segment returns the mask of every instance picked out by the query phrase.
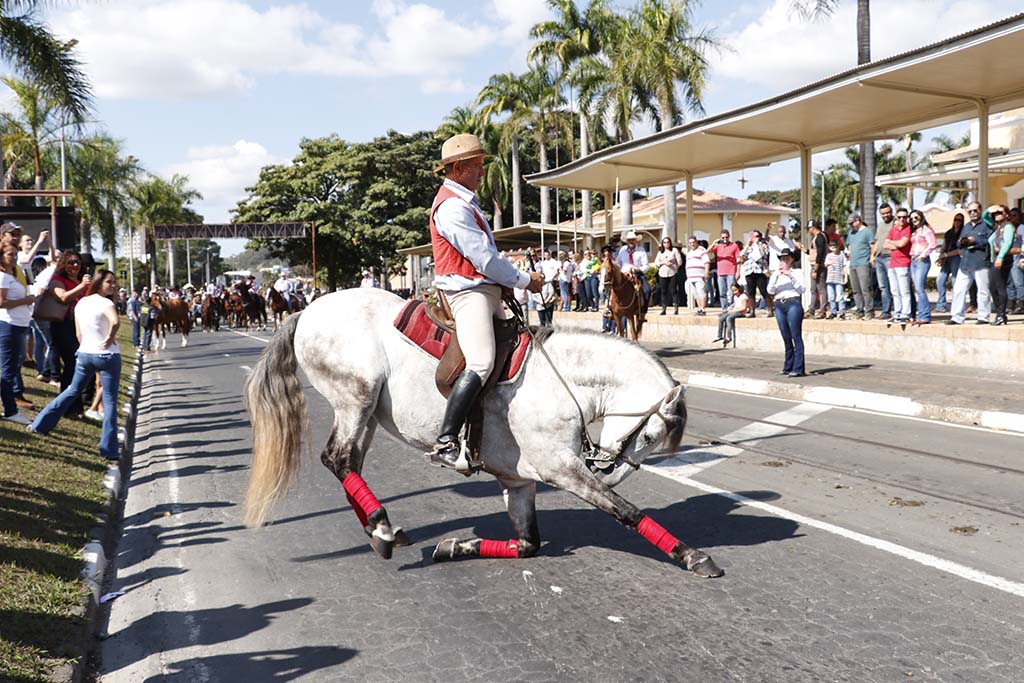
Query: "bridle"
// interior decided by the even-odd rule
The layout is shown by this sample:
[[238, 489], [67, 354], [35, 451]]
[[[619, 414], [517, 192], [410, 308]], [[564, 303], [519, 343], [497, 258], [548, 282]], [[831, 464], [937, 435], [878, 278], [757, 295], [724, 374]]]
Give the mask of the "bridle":
[[557, 368], [541, 342], [537, 340], [533, 332], [525, 322], [521, 304], [510, 297], [506, 302], [514, 315], [519, 321], [566, 391], [577, 409], [581, 422], [580, 432], [582, 447], [582, 456], [588, 468], [592, 471], [599, 470], [606, 471], [613, 468], [620, 460], [638, 471], [641, 465], [623, 453], [627, 444], [634, 438], [652, 416], [658, 415], [667, 425], [671, 422], [677, 420], [678, 416], [665, 414], [660, 407], [669, 395], [680, 386], [674, 382], [672, 389], [645, 411], [633, 412], [611, 412], [602, 414], [600, 418], [617, 417], [638, 417], [636, 424], [622, 437], [614, 442], [611, 447], [604, 447], [590, 436], [588, 428], [589, 423], [580, 404], [572, 390]]

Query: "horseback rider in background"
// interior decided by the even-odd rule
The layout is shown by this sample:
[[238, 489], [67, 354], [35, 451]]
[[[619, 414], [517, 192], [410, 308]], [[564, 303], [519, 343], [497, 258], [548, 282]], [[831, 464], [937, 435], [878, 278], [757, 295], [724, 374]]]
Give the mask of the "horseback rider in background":
[[543, 273], [523, 273], [501, 256], [496, 247], [490, 226], [474, 195], [482, 180], [485, 154], [480, 140], [473, 134], [458, 134], [446, 140], [442, 147], [442, 161], [435, 173], [444, 171], [445, 179], [433, 202], [429, 221], [435, 268], [435, 287], [445, 295], [455, 320], [458, 339], [466, 361], [465, 369], [455, 382], [449, 395], [440, 433], [433, 450], [427, 454], [433, 464], [454, 468], [460, 453], [459, 433], [478, 395], [494, 368], [495, 342], [492, 318], [507, 318], [502, 301], [502, 287], [540, 292], [544, 282]]
[[649, 265], [649, 258], [646, 250], [638, 245], [638, 236], [635, 231], [629, 230], [624, 237], [626, 244], [620, 247], [616, 255], [616, 262], [625, 274], [630, 275], [635, 279], [642, 292], [641, 307], [641, 317], [645, 320], [650, 294], [650, 286], [645, 275]]

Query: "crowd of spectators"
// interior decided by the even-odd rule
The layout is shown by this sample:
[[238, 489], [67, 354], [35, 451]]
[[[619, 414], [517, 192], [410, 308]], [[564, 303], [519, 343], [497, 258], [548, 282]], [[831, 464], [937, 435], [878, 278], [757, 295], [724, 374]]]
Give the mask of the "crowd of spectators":
[[[42, 434], [48, 433], [63, 415], [85, 420], [89, 412], [84, 410], [83, 397], [93, 403], [92, 416], [103, 422], [100, 454], [110, 459], [117, 459], [116, 409], [117, 383], [120, 371], [120, 360], [115, 339], [119, 310], [116, 303], [126, 304], [126, 298], [118, 291], [114, 274], [102, 269], [93, 277], [92, 262], [73, 250], [54, 251], [42, 249], [50, 236], [46, 230], [35, 240], [14, 223], [8, 222], [0, 226], [0, 401], [3, 407], [3, 420]], [[45, 406], [33, 421], [22, 411], [38, 408], [25, 396], [22, 365], [35, 366], [37, 382], [60, 388], [58, 397]]]
[[[744, 241], [734, 241], [726, 229], [713, 244], [691, 236], [684, 247], [665, 237], [638, 269], [651, 292], [651, 306], [660, 306], [660, 315], [679, 314], [681, 307], [692, 306], [699, 317], [713, 301], [725, 316], [715, 341], [730, 339], [737, 317], [774, 316], [774, 298], [768, 286], [771, 276], [780, 269], [780, 255], [791, 251], [794, 277], [806, 267], [810, 303], [801, 315], [818, 319], [881, 320], [888, 324], [930, 325], [933, 311], [952, 313], [948, 324], [963, 324], [968, 313], [977, 312], [977, 324], [1006, 325], [1009, 313], [1024, 313], [1024, 261], [1021, 256], [1024, 222], [1020, 210], [994, 205], [985, 210], [975, 202], [956, 214], [941, 238], [921, 211], [882, 204], [877, 229], [870, 230], [860, 215], [852, 215], [842, 235], [835, 219], [808, 222], [805, 243], [799, 241], [797, 226], [769, 221], [764, 232], [752, 229]], [[599, 291], [600, 261], [597, 250], [559, 251], [536, 247], [504, 254], [521, 269], [543, 271], [546, 285], [540, 294], [517, 293], [524, 304], [537, 313], [541, 324], [550, 325], [556, 305], [562, 312], [607, 311], [605, 295]], [[625, 271], [634, 261], [631, 246], [628, 264], [623, 257], [627, 246], [617, 242], [611, 245]], [[740, 292], [743, 306], [734, 304]]]

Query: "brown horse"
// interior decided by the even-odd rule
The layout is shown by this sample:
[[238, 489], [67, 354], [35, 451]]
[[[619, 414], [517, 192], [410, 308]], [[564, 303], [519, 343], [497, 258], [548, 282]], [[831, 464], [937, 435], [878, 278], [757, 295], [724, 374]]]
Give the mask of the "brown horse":
[[[237, 315], [236, 326], [248, 328], [259, 326], [265, 330], [267, 323], [266, 307], [263, 298], [251, 291], [249, 285], [243, 282], [237, 282], [234, 286], [234, 293], [237, 297], [237, 301], [240, 305], [240, 309], [236, 306], [235, 310]], [[232, 301], [235, 302], [235, 296], [232, 296]]]
[[621, 318], [626, 317], [632, 341], [638, 341], [642, 330], [643, 321], [642, 308], [642, 290], [640, 285], [633, 275], [625, 275], [615, 261], [612, 252], [607, 252], [602, 259], [600, 274], [602, 291], [610, 290], [609, 303], [619, 336], [625, 337], [626, 331]]
[[304, 308], [302, 301], [299, 297], [293, 294], [289, 303], [285, 298], [283, 294], [272, 287], [268, 288], [268, 301], [274, 320], [275, 331], [289, 314], [298, 312]]
[[208, 294], [204, 294], [201, 306], [201, 317], [203, 332], [214, 331], [219, 331], [220, 313], [220, 300]]
[[157, 309], [158, 315], [154, 324], [154, 331], [157, 338], [156, 346], [161, 349], [166, 348], [166, 333], [170, 327], [181, 333], [182, 337], [181, 347], [187, 347], [189, 334], [191, 330], [191, 323], [188, 303], [184, 298], [165, 299], [159, 294], [154, 293], [151, 297], [150, 302], [153, 307]]

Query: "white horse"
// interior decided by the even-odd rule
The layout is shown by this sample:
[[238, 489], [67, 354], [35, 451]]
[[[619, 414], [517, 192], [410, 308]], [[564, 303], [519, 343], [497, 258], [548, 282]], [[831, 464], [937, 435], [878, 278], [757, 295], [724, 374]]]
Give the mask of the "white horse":
[[[443, 539], [434, 550], [435, 561], [471, 556], [528, 557], [537, 554], [541, 541], [535, 514], [536, 482], [543, 482], [574, 494], [631, 527], [700, 577], [720, 576], [722, 572], [705, 552], [688, 547], [611, 489], [663, 445], [677, 447], [687, 419], [683, 392], [660, 360], [634, 343], [594, 333], [558, 331], [541, 342], [581, 408], [583, 417], [548, 361], [534, 348], [514, 383], [498, 384], [484, 401], [485, 416], [481, 452], [484, 469], [499, 481], [517, 538], [506, 541]], [[432, 448], [447, 404], [434, 387], [435, 359], [413, 345], [392, 326], [404, 301], [381, 289], [360, 288], [320, 297], [301, 313], [290, 316], [271, 341], [245, 383], [246, 399], [253, 427], [253, 462], [245, 506], [246, 524], [256, 527], [264, 522], [274, 503], [283, 496], [298, 470], [307, 417], [304, 395], [296, 373], [296, 360], [314, 387], [329, 401], [335, 412], [333, 430], [320, 459], [340, 480], [376, 551], [388, 559], [393, 548], [410, 542], [400, 527], [392, 527], [385, 511], [358, 474], [377, 425], [421, 452]], [[582, 455], [588, 425], [607, 463], [589, 466]]]

